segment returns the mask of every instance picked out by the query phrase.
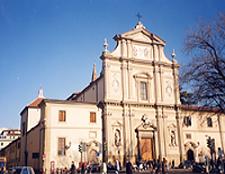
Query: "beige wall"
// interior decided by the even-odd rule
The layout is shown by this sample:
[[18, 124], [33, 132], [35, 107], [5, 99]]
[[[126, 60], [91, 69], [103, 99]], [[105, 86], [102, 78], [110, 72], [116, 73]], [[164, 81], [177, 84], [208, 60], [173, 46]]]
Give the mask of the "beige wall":
[[[22, 165], [26, 165], [26, 159], [25, 154], [27, 150], [28, 154], [27, 162], [29, 162], [29, 164], [33, 164], [32, 157], [32, 156], [33, 151], [32, 146], [27, 147], [29, 146], [27, 145], [34, 141], [38, 141], [40, 139], [33, 139], [31, 138], [35, 137], [39, 138], [37, 136], [31, 136], [29, 135], [31, 134], [33, 135], [34, 133], [35, 132], [35, 135], [39, 135], [35, 131], [31, 130], [36, 126], [37, 126], [40, 120], [40, 108], [36, 107], [31, 107], [27, 106], [23, 111], [21, 114], [20, 126], [21, 130], [21, 149], [20, 153], [21, 157], [20, 164]], [[23, 123], [25, 126], [25, 132], [23, 132]], [[35, 164], [34, 167], [37, 168], [37, 164]], [[29, 138], [29, 140], [27, 136], [30, 136]], [[33, 144], [37, 144], [36, 142]]]
[[[182, 110], [181, 114], [183, 118], [186, 116], [190, 116], [192, 122], [191, 126], [187, 126], [183, 124], [183, 134], [184, 138], [185, 152], [186, 152], [190, 149], [194, 151], [196, 161], [201, 161], [204, 156], [206, 155], [210, 156], [210, 151], [208, 147], [207, 146], [207, 141], [208, 137], [214, 138], [215, 140], [215, 144], [216, 152], [219, 147], [223, 149], [224, 149], [224, 134], [225, 132], [223, 126], [225, 122], [224, 121], [224, 116], [214, 112], [199, 111], [189, 110]], [[213, 123], [213, 127], [208, 127], [207, 123], [207, 119], [208, 117], [212, 119]], [[192, 137], [188, 137], [188, 136], [188, 135]], [[221, 119], [221, 121], [218, 120]]]
[[[40, 162], [39, 164], [39, 159], [42, 157], [40, 153], [40, 126], [38, 126], [34, 127], [29, 133], [28, 131], [27, 138], [27, 143], [26, 147], [27, 145], [28, 157], [28, 164], [26, 165], [31, 166], [36, 170], [40, 169], [39, 168]], [[34, 153], [35, 153], [40, 157], [34, 157]]]
[[40, 119], [40, 109], [38, 108], [29, 108], [28, 111], [28, 120], [27, 131], [28, 131], [32, 128], [34, 127], [39, 123]]
[[87, 88], [83, 91], [82, 92], [77, 98], [76, 96], [76, 101], [86, 102], [97, 103], [98, 103], [103, 100], [104, 92], [103, 82], [103, 78], [99, 77], [96, 81], [90, 83]]
[[[88, 154], [91, 150], [95, 150], [101, 154], [100, 149], [102, 137], [101, 130], [102, 129], [101, 124], [102, 124], [101, 119], [101, 110], [94, 105], [74, 103], [69, 104], [69, 103], [46, 102], [45, 110], [43, 118], [45, 118], [45, 129], [44, 127], [45, 133], [45, 148], [43, 153], [45, 154], [45, 162], [44, 167], [49, 173], [50, 169], [50, 164], [53, 160], [55, 164], [55, 168], [59, 168], [70, 167], [72, 161], [74, 161], [77, 166], [81, 159], [80, 156], [81, 156], [78, 150], [78, 146], [82, 141], [90, 145], [88, 151], [83, 153], [83, 160], [88, 161]], [[70, 146], [66, 151], [66, 156], [58, 156], [58, 138], [63, 137], [66, 139], [66, 145]], [[66, 122], [58, 122], [58, 113], [60, 109], [66, 111]], [[90, 123], [90, 112], [96, 112], [96, 116], [97, 120], [96, 123]], [[98, 147], [92, 147], [94, 141], [98, 142]], [[101, 159], [101, 155], [97, 158]]]

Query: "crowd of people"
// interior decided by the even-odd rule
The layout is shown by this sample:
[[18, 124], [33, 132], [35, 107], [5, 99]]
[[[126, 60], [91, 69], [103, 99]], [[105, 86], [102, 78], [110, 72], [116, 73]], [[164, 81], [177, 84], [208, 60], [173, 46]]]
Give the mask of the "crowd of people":
[[162, 161], [158, 160], [149, 161], [141, 162], [136, 162], [136, 164], [132, 164], [129, 160], [127, 161], [123, 169], [119, 160], [114, 161], [113, 163], [109, 162], [107, 164], [105, 163], [99, 164], [93, 171], [93, 165], [89, 164], [82, 163], [78, 166], [76, 167], [73, 161], [72, 162], [70, 168], [58, 169], [58, 168], [51, 174], [85, 174], [96, 173], [94, 172], [105, 174], [109, 173], [113, 173], [118, 174], [122, 172], [120, 171], [126, 172], [126, 174], [133, 174], [133, 172], [137, 172], [148, 170], [150, 174], [167, 174], [169, 170], [169, 164], [168, 164], [166, 159], [164, 157]]
[[[160, 173], [164, 174], [168, 173], [169, 169], [170, 165], [171, 166], [166, 159], [167, 158], [163, 158], [163, 159], [161, 162], [159, 159], [155, 160], [156, 159], [149, 161], [143, 161], [145, 162], [140, 161], [135, 164], [133, 168], [134, 168], [135, 171], [142, 171], [147, 170], [150, 172], [148, 173], [155, 174], [162, 174]], [[172, 166], [173, 168], [174, 166], [174, 162]]]

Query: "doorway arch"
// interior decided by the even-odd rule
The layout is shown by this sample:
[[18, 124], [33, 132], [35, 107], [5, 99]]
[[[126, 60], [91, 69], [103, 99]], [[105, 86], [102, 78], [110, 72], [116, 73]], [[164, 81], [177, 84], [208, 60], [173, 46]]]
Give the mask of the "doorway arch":
[[189, 149], [187, 152], [187, 160], [192, 161], [194, 161], [195, 157], [194, 159], [194, 153], [192, 149]]

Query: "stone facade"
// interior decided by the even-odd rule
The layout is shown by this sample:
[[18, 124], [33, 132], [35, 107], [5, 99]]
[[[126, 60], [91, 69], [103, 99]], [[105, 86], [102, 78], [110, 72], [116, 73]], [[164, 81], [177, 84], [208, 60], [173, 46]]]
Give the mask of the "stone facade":
[[[86, 88], [81, 92], [68, 98], [70, 100], [86, 102], [95, 102], [102, 109], [103, 127], [103, 142], [104, 146], [103, 161], [109, 161], [120, 160], [122, 164], [128, 159], [134, 162], [138, 160], [149, 160], [166, 157], [169, 162], [175, 161], [175, 164], [179, 164], [184, 159], [190, 158], [190, 153], [193, 153], [194, 157], [198, 160], [198, 150], [200, 146], [207, 149], [206, 142], [206, 137], [210, 136], [221, 139], [216, 142], [217, 147], [223, 147], [223, 141], [224, 131], [221, 124], [224, 123], [223, 117], [218, 117], [220, 122], [221, 128], [215, 129], [206, 127], [201, 128], [194, 124], [188, 128], [183, 125], [184, 117], [188, 115], [192, 117], [193, 123], [196, 123], [200, 114], [207, 118], [206, 113], [212, 116], [216, 113], [208, 111], [204, 112], [194, 109], [194, 114], [190, 113], [190, 109], [184, 109], [180, 102], [179, 91], [178, 72], [179, 66], [175, 59], [175, 53], [173, 53], [171, 61], [165, 56], [164, 51], [165, 41], [156, 35], [148, 31], [140, 21], [133, 30], [117, 35], [114, 38], [117, 43], [115, 48], [112, 52], [108, 51], [108, 44], [105, 40], [104, 47], [105, 49], [101, 55], [102, 65], [102, 70], [100, 76]], [[188, 135], [189, 130], [194, 136], [187, 140]], [[216, 135], [215, 137], [210, 130], [214, 131]], [[203, 156], [209, 152], [206, 149]]]

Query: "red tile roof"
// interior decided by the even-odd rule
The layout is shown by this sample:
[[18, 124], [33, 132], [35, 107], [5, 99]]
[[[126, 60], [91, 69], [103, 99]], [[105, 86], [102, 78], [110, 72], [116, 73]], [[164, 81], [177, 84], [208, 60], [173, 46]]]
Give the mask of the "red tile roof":
[[189, 105], [181, 105], [181, 109], [187, 110], [202, 111], [217, 112], [221, 111], [219, 109], [219, 108], [203, 106]]
[[37, 98], [29, 104], [28, 107], [38, 107], [38, 106], [42, 101], [43, 100], [45, 99], [43, 98]]

